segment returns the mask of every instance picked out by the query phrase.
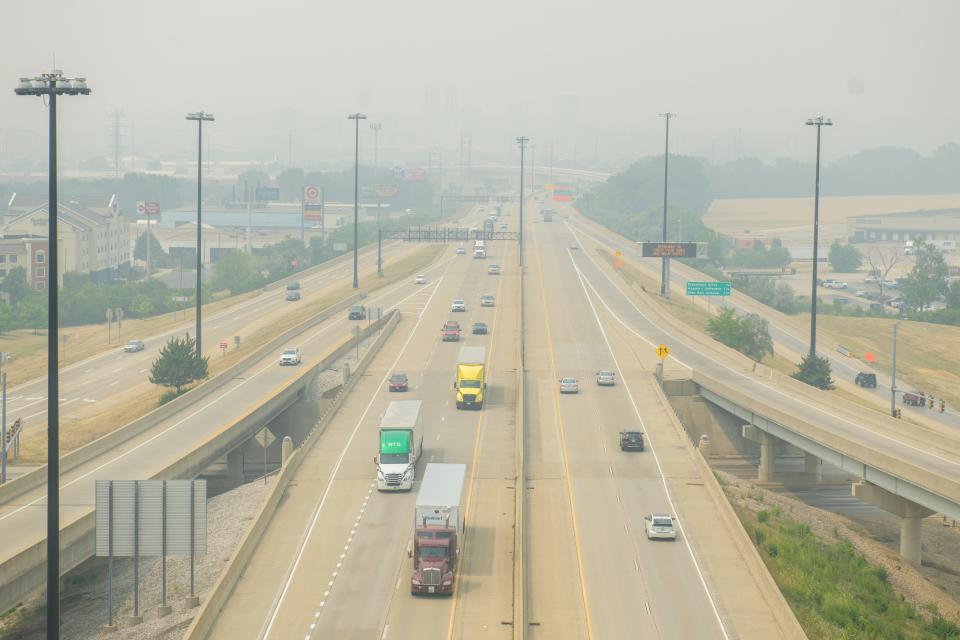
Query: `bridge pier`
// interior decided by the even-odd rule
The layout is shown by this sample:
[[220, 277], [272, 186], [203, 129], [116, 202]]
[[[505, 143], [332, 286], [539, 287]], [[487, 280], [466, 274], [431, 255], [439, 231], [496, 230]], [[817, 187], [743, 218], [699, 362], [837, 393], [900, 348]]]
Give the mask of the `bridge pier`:
[[238, 447], [229, 452], [226, 459], [227, 465], [227, 473], [230, 479], [238, 485], [245, 483], [244, 472], [244, 447]]
[[813, 483], [817, 483], [821, 482], [822, 476], [822, 464], [820, 459], [816, 456], [810, 453], [804, 452], [804, 475], [805, 479]]
[[758, 471], [758, 482], [773, 482], [775, 474], [775, 464], [778, 438], [767, 433], [754, 426], [754, 425], [742, 425], [742, 434], [745, 439], [760, 445], [760, 457]]
[[877, 485], [864, 481], [852, 484], [852, 495], [879, 508], [901, 517], [900, 536], [900, 554], [909, 562], [917, 566], [921, 566], [922, 554], [921, 527], [923, 518], [932, 515], [934, 511], [890, 492]]

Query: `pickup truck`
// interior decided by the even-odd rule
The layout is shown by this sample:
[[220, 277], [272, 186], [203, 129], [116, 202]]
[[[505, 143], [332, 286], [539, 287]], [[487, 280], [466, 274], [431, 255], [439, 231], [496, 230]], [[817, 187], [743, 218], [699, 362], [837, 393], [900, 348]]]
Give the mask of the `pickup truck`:
[[442, 333], [442, 341], [459, 341], [461, 331], [459, 323], [455, 321], [447, 321], [442, 327], [441, 331]]

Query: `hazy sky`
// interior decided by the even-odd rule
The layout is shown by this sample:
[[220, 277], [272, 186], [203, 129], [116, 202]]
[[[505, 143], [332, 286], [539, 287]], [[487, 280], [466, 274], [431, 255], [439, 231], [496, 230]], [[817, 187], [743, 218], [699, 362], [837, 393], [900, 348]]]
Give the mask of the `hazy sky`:
[[[958, 80], [960, 4], [957, 0], [805, 0], [592, 1], [540, 0], [432, 0], [341, 2], [218, 0], [0, 0], [0, 152], [44, 158], [46, 116], [37, 99], [13, 95], [20, 75], [34, 75], [55, 65], [69, 75], [86, 75], [93, 95], [62, 100], [63, 164], [109, 153], [109, 112], [124, 111], [124, 137], [142, 157], [180, 157], [194, 154], [196, 125], [182, 120], [187, 111], [204, 109], [217, 115], [210, 139], [215, 158], [273, 157], [286, 161], [292, 131], [294, 164], [343, 161], [352, 154], [352, 128], [345, 115], [357, 109], [382, 122], [381, 158], [410, 157], [441, 146], [445, 162], [458, 161], [460, 132], [472, 137], [475, 163], [487, 156], [507, 160], [515, 135], [530, 135], [544, 163], [552, 140], [557, 164], [571, 164], [575, 147], [580, 166], [628, 159], [662, 150], [662, 121], [656, 114], [668, 110], [680, 114], [671, 127], [676, 151], [724, 161], [742, 155], [809, 158], [813, 151], [813, 130], [802, 125], [806, 117], [822, 113], [835, 120], [823, 147], [827, 160], [867, 147], [899, 144], [927, 153], [944, 142], [960, 140], [960, 84]], [[371, 155], [372, 135], [368, 127], [362, 132], [365, 155]]]

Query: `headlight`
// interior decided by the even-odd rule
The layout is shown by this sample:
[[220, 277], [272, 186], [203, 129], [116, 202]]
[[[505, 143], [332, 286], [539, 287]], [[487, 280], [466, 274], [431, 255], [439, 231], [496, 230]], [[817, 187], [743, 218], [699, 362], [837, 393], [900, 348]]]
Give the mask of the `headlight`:
[[421, 583], [418, 579], [414, 578], [412, 578], [412, 584], [419, 586]]
[[448, 586], [452, 584], [452, 579], [448, 579], [450, 580], [444, 580], [443, 582], [443, 586]]
[[382, 471], [379, 468], [378, 471], [378, 479], [382, 480], [384, 479], [384, 475]]
[[403, 478], [406, 479], [410, 477], [413, 473], [415, 468], [411, 466], [406, 469], [403, 475]]

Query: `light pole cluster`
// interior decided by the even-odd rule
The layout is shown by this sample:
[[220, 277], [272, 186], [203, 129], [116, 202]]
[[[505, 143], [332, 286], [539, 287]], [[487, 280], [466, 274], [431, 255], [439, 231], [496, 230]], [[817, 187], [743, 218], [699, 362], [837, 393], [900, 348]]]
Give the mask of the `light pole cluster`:
[[58, 331], [59, 327], [58, 306], [59, 275], [57, 165], [57, 96], [62, 95], [88, 95], [90, 91], [84, 77], [68, 78], [58, 69], [33, 78], [21, 78], [15, 93], [19, 95], [46, 97], [49, 101], [48, 236], [47, 266], [48, 270], [48, 330], [47, 335], [48, 365], [47, 420], [48, 424], [47, 473], [47, 571], [46, 620], [48, 640], [58, 640], [60, 615], [59, 582], [59, 418]]
[[214, 115], [200, 111], [187, 114], [186, 119], [198, 122], [197, 201], [197, 232], [196, 287], [196, 316], [195, 353], [198, 358], [202, 357], [201, 342], [201, 306], [203, 246], [202, 241], [202, 213], [202, 126], [205, 121], [214, 121]]

